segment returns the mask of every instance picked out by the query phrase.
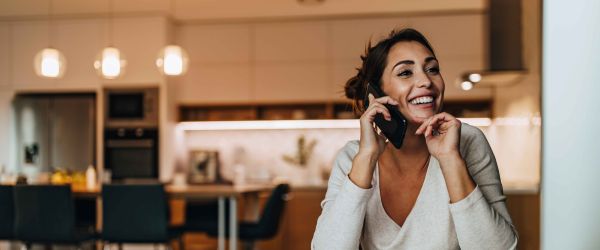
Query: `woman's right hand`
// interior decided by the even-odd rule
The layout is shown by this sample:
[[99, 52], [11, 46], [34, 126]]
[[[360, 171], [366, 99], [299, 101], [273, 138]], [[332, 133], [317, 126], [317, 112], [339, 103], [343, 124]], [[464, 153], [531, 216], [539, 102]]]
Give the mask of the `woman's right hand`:
[[384, 118], [391, 121], [390, 113], [384, 104], [398, 105], [397, 102], [388, 96], [375, 99], [372, 94], [369, 94], [369, 105], [360, 118], [361, 135], [360, 138], [359, 150], [356, 156], [354, 157], [349, 177], [353, 183], [362, 188], [370, 188], [376, 163], [379, 157], [384, 151], [386, 144], [386, 137], [377, 133], [374, 124], [374, 119], [377, 114], [383, 114]]
[[384, 135], [377, 133], [377, 129], [374, 125], [374, 119], [377, 114], [383, 114], [384, 118], [389, 121], [391, 118], [389, 111], [384, 104], [399, 105], [395, 100], [388, 96], [378, 98], [374, 98], [372, 94], [368, 93], [369, 105], [360, 118], [361, 135], [360, 140], [359, 153], [368, 155], [373, 158], [377, 159], [385, 149], [386, 139]]

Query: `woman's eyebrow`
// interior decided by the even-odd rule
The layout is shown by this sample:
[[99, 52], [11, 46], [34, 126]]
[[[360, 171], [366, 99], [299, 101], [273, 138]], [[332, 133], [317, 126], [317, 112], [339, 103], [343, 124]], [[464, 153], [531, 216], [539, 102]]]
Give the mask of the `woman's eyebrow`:
[[[406, 64], [413, 65], [416, 63], [412, 60], [404, 60], [395, 64], [392, 69], [393, 69], [402, 64]], [[437, 61], [437, 58], [433, 57], [434, 56], [430, 56], [425, 59], [425, 63], [429, 63], [431, 61]]]
[[435, 61], [433, 60], [437, 61], [437, 58], [436, 58], [432, 56], [429, 57], [428, 56], [425, 60], [425, 63], [427, 63], [431, 61]]
[[413, 65], [415, 64], [415, 62], [411, 60], [404, 60], [402, 61], [401, 61], [395, 64], [392, 69], [393, 69], [402, 64], [406, 64]]

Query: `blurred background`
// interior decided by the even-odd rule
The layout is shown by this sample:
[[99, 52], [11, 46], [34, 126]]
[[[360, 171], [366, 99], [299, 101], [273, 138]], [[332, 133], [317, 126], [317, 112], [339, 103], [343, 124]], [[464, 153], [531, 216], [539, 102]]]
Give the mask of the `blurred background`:
[[[578, 76], [587, 88], [566, 88], [565, 73], [591, 66], [598, 60], [572, 65], [561, 60], [570, 56], [562, 53], [565, 43], [576, 56], [598, 51], [598, 45], [574, 46], [566, 37], [578, 34], [598, 43], [598, 19], [588, 12], [599, 5], [583, 1], [571, 4], [533, 0], [396, 1], [320, 0], [226, 0], [138, 0], [116, 1], [33, 0], [15, 1], [0, 1], [0, 182], [9, 185], [19, 182], [34, 184], [68, 184], [91, 192], [102, 183], [155, 183], [183, 187], [222, 184], [242, 185], [288, 183], [291, 187], [276, 235], [256, 243], [257, 249], [309, 249], [335, 153], [349, 140], [359, 139], [358, 122], [342, 90], [347, 79], [355, 75], [366, 45], [377, 41], [396, 29], [412, 27], [426, 35], [435, 50], [446, 85], [445, 110], [484, 131], [496, 156], [510, 213], [519, 233], [519, 249], [565, 249], [559, 246], [577, 246], [569, 249], [595, 249], [600, 243], [577, 231], [566, 235], [546, 228], [577, 228], [573, 221], [558, 214], [586, 208], [579, 220], [589, 234], [598, 228], [594, 210], [600, 202], [580, 191], [594, 188], [575, 180], [581, 175], [594, 176], [596, 163], [588, 158], [594, 148], [591, 136], [565, 136], [566, 115], [578, 115], [578, 119], [598, 119], [585, 115], [599, 110], [589, 95], [599, 88], [589, 85], [599, 78], [596, 72]], [[203, 232], [184, 233], [185, 249], [213, 249], [222, 246]], [[185, 223], [186, 200], [170, 199], [171, 224]], [[554, 190], [545, 200], [549, 208], [543, 213], [540, 190]], [[551, 120], [542, 119], [542, 100], [548, 101], [543, 112], [557, 111]], [[261, 208], [269, 197], [267, 191], [260, 195]], [[93, 218], [101, 210], [87, 204]], [[576, 164], [578, 175], [564, 169]], [[129, 249], [144, 249], [151, 246], [134, 244]], [[19, 245], [0, 242], [0, 249]], [[575, 108], [558, 104], [580, 103]], [[566, 15], [569, 22], [558, 23]], [[240, 214], [246, 204], [241, 200]], [[568, 207], [559, 207], [573, 199]]]

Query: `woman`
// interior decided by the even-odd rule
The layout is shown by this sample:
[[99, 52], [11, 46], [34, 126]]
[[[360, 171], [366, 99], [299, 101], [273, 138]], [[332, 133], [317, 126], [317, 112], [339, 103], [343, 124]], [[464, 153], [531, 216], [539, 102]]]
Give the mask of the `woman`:
[[[346, 96], [354, 100], [355, 107], [362, 114], [360, 118], [360, 141], [350, 141], [341, 150], [336, 157], [312, 244], [312, 249], [358, 249], [359, 245], [365, 249], [515, 249], [517, 242], [517, 235], [506, 208], [502, 187], [494, 155], [484, 135], [479, 129], [462, 123], [450, 114], [441, 111], [445, 86], [434, 51], [424, 36], [413, 28], [392, 32], [388, 37], [368, 49], [362, 57], [363, 63], [356, 76], [350, 79], [345, 86]], [[397, 108], [407, 119], [408, 125], [402, 147], [397, 149], [377, 132], [373, 125], [375, 114], [382, 114], [388, 121], [391, 115], [384, 104], [390, 104]], [[369, 107], [361, 109], [367, 83], [377, 84], [386, 95], [376, 99], [369, 93]]]

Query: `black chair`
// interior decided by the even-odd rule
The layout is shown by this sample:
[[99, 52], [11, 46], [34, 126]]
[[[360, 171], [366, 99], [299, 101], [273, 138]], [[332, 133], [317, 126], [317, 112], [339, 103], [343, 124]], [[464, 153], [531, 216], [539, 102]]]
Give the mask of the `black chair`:
[[17, 239], [25, 243], [28, 249], [34, 244], [42, 244], [48, 246], [55, 244], [61, 244], [76, 245], [81, 248], [82, 243], [95, 240], [95, 233], [88, 228], [76, 228], [74, 202], [70, 186], [64, 185], [18, 185], [14, 187], [15, 217], [15, 234]]
[[[218, 201], [213, 199], [208, 200], [190, 200], [186, 201], [185, 216], [185, 223], [184, 225], [185, 231], [196, 232], [207, 232], [215, 227], [216, 223], [218, 223]], [[225, 206], [224, 213], [227, 217], [229, 214], [229, 202], [227, 198], [224, 202]]]
[[[244, 241], [244, 249], [254, 249], [254, 241], [270, 239], [277, 234], [282, 216], [285, 208], [286, 197], [290, 189], [289, 185], [285, 184], [280, 184], [275, 187], [265, 205], [258, 221], [254, 222], [240, 222], [238, 226], [238, 236], [240, 240]], [[205, 232], [214, 237], [218, 237], [218, 223], [216, 215], [210, 220], [198, 224], [194, 224], [194, 220], [188, 222], [186, 217], [186, 231], [200, 231]], [[230, 231], [226, 222], [226, 232]], [[225, 215], [229, 215], [228, 211]]]
[[174, 239], [179, 239], [180, 250], [182, 245], [181, 230], [176, 227], [169, 227], [169, 211], [166, 194], [163, 185], [159, 184], [141, 184], [137, 185], [119, 184], [110, 184], [102, 186], [102, 201], [103, 221], [102, 240], [111, 243], [117, 243], [120, 249], [123, 243], [144, 243], [167, 244]]
[[7, 240], [9, 241], [14, 240], [14, 208], [13, 187], [11, 186], [0, 185], [0, 240]]

